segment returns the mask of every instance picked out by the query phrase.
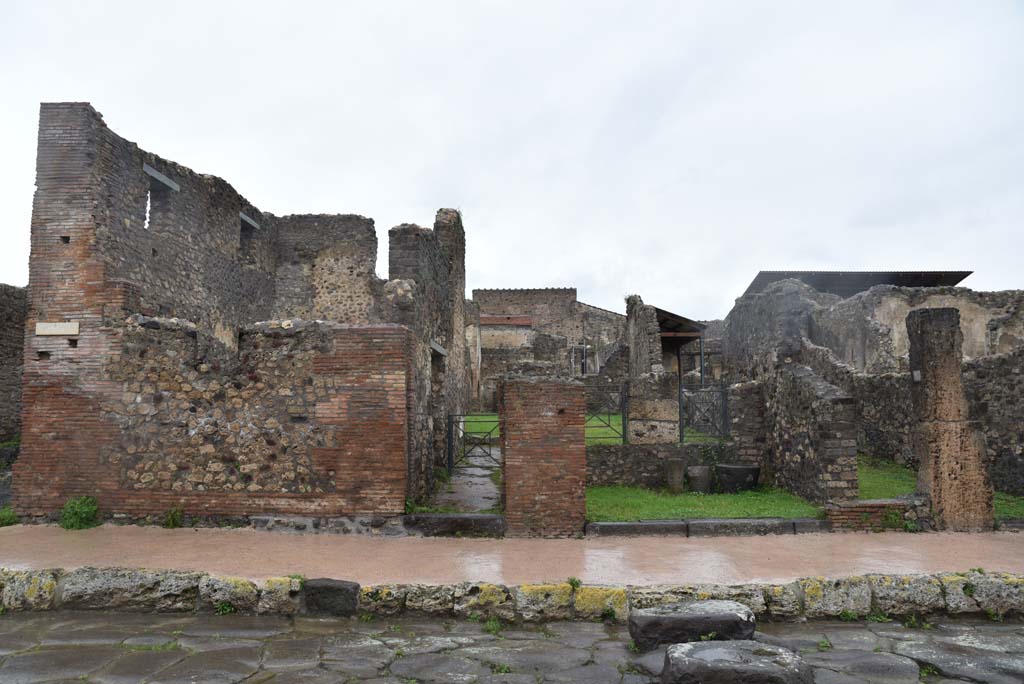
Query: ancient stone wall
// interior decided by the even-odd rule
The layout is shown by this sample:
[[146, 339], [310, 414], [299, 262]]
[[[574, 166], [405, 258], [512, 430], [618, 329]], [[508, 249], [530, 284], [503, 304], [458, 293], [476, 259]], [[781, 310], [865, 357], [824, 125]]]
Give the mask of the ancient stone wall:
[[0, 284], [0, 443], [17, 438], [20, 433], [21, 417], [21, 381], [25, 335], [25, 325], [28, 303], [26, 289], [7, 285]]
[[994, 522], [992, 486], [986, 470], [983, 432], [977, 422], [971, 420], [961, 370], [963, 337], [958, 309], [950, 308], [916, 309], [907, 315], [906, 324], [910, 345], [911, 395], [914, 415], [913, 444], [920, 463], [918, 474], [918, 491], [930, 496], [937, 528], [958, 531], [991, 530]]
[[402, 514], [407, 490], [406, 475], [412, 344], [407, 330], [399, 326], [361, 326], [300, 322], [258, 324], [242, 329], [237, 354], [192, 324], [178, 319], [156, 319], [135, 315], [122, 324], [111, 324], [89, 342], [105, 350], [89, 371], [55, 381], [42, 367], [57, 370], [72, 360], [55, 356], [34, 363], [26, 384], [26, 416], [22, 454], [14, 469], [15, 509], [24, 516], [51, 515], [69, 496], [96, 495], [104, 512], [131, 516], [157, 515], [179, 506], [189, 514], [244, 516], [255, 512], [317, 515]]
[[733, 447], [732, 452], [736, 462], [760, 466], [762, 481], [769, 475], [769, 452], [765, 416], [765, 399], [761, 382], [747, 382], [730, 386], [727, 393], [729, 424], [729, 442]]
[[665, 368], [663, 364], [660, 329], [654, 307], [645, 305], [639, 296], [632, 294], [627, 300], [626, 343], [629, 350], [629, 366], [631, 378], [638, 378], [646, 374], [664, 372]]
[[986, 461], [990, 478], [997, 491], [1024, 496], [1024, 404], [1024, 347], [1014, 351], [963, 362], [962, 371], [972, 420], [977, 422], [984, 434], [987, 454]]
[[679, 425], [679, 390], [678, 379], [676, 375], [665, 373], [650, 373], [644, 376], [631, 378], [628, 385], [628, 442], [632, 444], [674, 444], [680, 442]]
[[783, 365], [765, 381], [766, 413], [772, 480], [775, 484], [810, 500], [822, 503], [858, 499], [856, 405], [853, 399], [815, 374], [810, 368], [795, 364]]
[[874, 374], [906, 370], [909, 347], [905, 322], [907, 314], [913, 309], [951, 307], [960, 310], [964, 360], [968, 360], [1011, 351], [1024, 345], [1024, 291], [977, 292], [966, 288], [941, 287], [937, 288], [905, 288], [885, 285], [875, 287], [844, 300], [816, 313], [810, 337], [817, 344], [831, 348], [842, 362], [858, 370]]
[[526, 372], [528, 368], [539, 369], [538, 363], [550, 365], [556, 376], [579, 376], [599, 373], [605, 362], [621, 344], [625, 326], [625, 316], [577, 301], [575, 288], [542, 288], [538, 289], [486, 289], [473, 291], [473, 301], [479, 308], [481, 319], [481, 405], [486, 410], [494, 410], [496, 385], [501, 374]]
[[667, 459], [683, 459], [685, 465], [710, 465], [739, 462], [736, 456], [736, 448], [730, 444], [593, 444], [586, 447], [587, 486], [628, 486], [658, 489], [667, 487]]
[[509, 536], [565, 537], [582, 535], [585, 518], [586, 453], [584, 428], [586, 411], [583, 385], [577, 381], [537, 377], [512, 376], [502, 380], [499, 389], [499, 411], [502, 453], [504, 461], [503, 480], [503, 501]]
[[379, 302], [383, 282], [376, 275], [377, 240], [373, 220], [358, 215], [291, 215], [273, 218], [268, 222], [276, 228], [276, 263], [273, 319], [297, 318], [309, 320], [328, 320], [345, 323], [367, 323], [380, 320]]
[[[175, 322], [201, 342], [213, 373], [232, 374], [249, 363], [242, 339], [257, 321], [316, 319], [375, 325], [399, 323], [411, 330], [407, 347], [409, 402], [386, 398], [387, 406], [407, 413], [400, 422], [405, 435], [396, 454], [404, 490], [402, 497], [420, 498], [431, 488], [435, 462], [443, 452], [444, 415], [465, 410], [467, 353], [464, 308], [464, 233], [457, 211], [439, 210], [433, 230], [403, 225], [391, 233], [391, 281], [385, 282], [374, 275], [376, 241], [371, 220], [351, 215], [274, 216], [258, 210], [222, 180], [192, 171], [141, 149], [111, 132], [88, 103], [45, 104], [41, 107], [25, 353], [24, 394], [35, 402], [26, 416], [23, 482], [30, 492], [36, 473], [57, 483], [39, 500], [52, 503], [67, 492], [86, 491], [99, 450], [121, 448], [109, 426], [124, 422], [114, 404], [124, 385], [140, 384], [116, 373], [123, 346], [136, 332], [124, 322], [135, 313]], [[365, 373], [383, 378], [389, 373], [388, 333], [379, 340], [381, 356], [358, 353]], [[171, 344], [167, 373], [189, 356]], [[345, 416], [355, 431], [365, 413], [358, 403]], [[48, 457], [52, 439], [62, 440], [60, 464]], [[273, 353], [292, 359], [289, 343], [276, 341]], [[331, 506], [352, 508], [365, 505], [351, 495]], [[156, 428], [173, 441], [177, 423], [171, 421]], [[154, 347], [144, 353], [164, 354], [164, 341], [147, 339]], [[377, 489], [361, 478], [354, 481], [369, 494]], [[131, 509], [136, 503], [116, 496], [112, 501]], [[217, 397], [221, 413], [237, 409]], [[389, 497], [383, 507], [379, 512], [394, 512], [394, 501]], [[181, 366], [173, 377], [180, 384], [188, 369]], [[330, 423], [308, 419], [321, 433]], [[268, 396], [256, 408], [274, 411]], [[227, 502], [221, 507], [241, 510], [245, 504]], [[391, 481], [391, 472], [377, 477], [382, 484]], [[296, 389], [266, 383], [283, 393]], [[231, 447], [216, 448], [232, 457]]]

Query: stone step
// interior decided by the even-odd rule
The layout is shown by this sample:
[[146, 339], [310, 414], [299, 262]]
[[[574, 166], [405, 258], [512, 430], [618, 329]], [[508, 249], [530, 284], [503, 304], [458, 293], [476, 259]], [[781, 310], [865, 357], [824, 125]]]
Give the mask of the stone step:
[[642, 651], [650, 650], [660, 645], [715, 640], [752, 640], [756, 625], [754, 614], [749, 607], [735, 601], [719, 600], [706, 600], [675, 603], [634, 610], [629, 613], [628, 627], [635, 646]]
[[812, 684], [813, 676], [811, 668], [795, 653], [783, 648], [749, 640], [723, 641], [678, 644], [668, 647], [661, 681], [665, 684], [737, 684]]

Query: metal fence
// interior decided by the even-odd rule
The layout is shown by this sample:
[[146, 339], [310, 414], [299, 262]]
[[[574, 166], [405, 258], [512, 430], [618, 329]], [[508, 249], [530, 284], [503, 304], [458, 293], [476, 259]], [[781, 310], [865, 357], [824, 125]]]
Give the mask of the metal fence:
[[586, 414], [585, 431], [587, 444], [619, 444], [626, 443], [628, 424], [628, 383], [599, 383], [593, 382], [586, 385]]
[[728, 400], [728, 388], [726, 384], [706, 385], [689, 385], [685, 384], [680, 387], [680, 414], [681, 442], [695, 442], [728, 438], [730, 423]]
[[448, 416], [447, 429], [447, 469], [450, 475], [455, 468], [472, 466], [474, 461], [490, 461], [500, 466], [500, 459], [494, 456], [493, 449], [498, 449], [499, 423], [496, 414], [471, 414], [459, 415], [453, 414]]

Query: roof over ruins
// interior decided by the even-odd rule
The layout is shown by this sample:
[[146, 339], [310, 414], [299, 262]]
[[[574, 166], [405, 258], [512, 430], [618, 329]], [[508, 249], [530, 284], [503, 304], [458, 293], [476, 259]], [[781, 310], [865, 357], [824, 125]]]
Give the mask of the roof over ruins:
[[819, 291], [834, 294], [844, 298], [849, 297], [878, 285], [892, 285], [904, 287], [926, 287], [955, 286], [970, 275], [973, 271], [760, 271], [747, 288], [743, 295], [761, 292], [772, 283], [784, 279], [797, 279]]
[[656, 312], [659, 328], [663, 336], [667, 334], [690, 334], [689, 336], [699, 336], [704, 330], [706, 326], [698, 322], [680, 315], [661, 309], [657, 307], [653, 307]]

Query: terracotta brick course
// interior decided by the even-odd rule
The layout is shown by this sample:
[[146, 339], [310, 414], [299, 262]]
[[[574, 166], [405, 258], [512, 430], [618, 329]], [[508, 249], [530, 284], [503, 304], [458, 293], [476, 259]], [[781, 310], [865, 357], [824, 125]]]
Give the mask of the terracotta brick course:
[[508, 535], [516, 536], [564, 537], [582, 535], [585, 519], [586, 452], [584, 427], [586, 407], [584, 386], [578, 382], [548, 378], [510, 377], [499, 383], [499, 416], [504, 462], [503, 493]]

